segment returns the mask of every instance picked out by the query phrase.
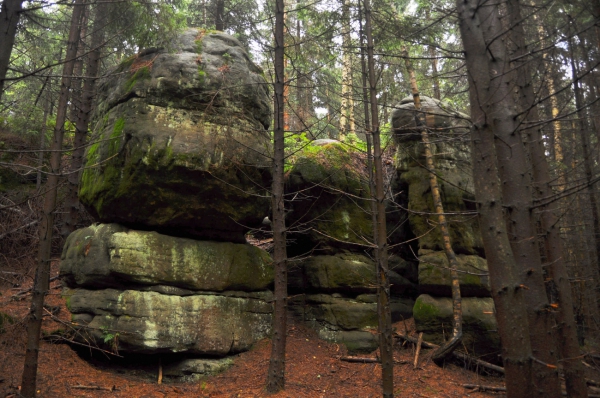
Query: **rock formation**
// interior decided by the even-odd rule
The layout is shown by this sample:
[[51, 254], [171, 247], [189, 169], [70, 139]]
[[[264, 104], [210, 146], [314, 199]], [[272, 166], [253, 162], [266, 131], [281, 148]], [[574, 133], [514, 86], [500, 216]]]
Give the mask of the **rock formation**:
[[[491, 296], [486, 261], [483, 257], [483, 246], [475, 213], [470, 155], [468, 140], [468, 116], [455, 111], [441, 101], [421, 96], [426, 125], [430, 132], [436, 167], [444, 208], [447, 216], [452, 244], [459, 261], [459, 277], [463, 302], [463, 344], [470, 350], [478, 354], [490, 354], [490, 360], [499, 352], [499, 340], [496, 330], [493, 302]], [[452, 334], [452, 308], [449, 265], [444, 252], [433, 204], [420, 134], [416, 127], [413, 97], [406, 97], [392, 111], [392, 123], [397, 152], [398, 183], [396, 189], [398, 193], [403, 192], [404, 206], [408, 211], [409, 228], [417, 243], [413, 248], [418, 258], [418, 278], [420, 295], [416, 301], [413, 314], [417, 330], [424, 332], [425, 339], [438, 344]]]
[[[367, 255], [370, 251], [369, 244], [372, 239], [372, 222], [370, 211], [368, 182], [364, 156], [357, 150], [333, 140], [318, 140], [307, 146], [298, 154], [288, 174], [286, 190], [291, 193], [297, 192], [291, 202], [287, 223], [291, 230], [288, 253], [308, 258], [290, 262], [289, 277], [289, 289], [294, 295], [289, 307], [296, 317], [315, 329], [322, 339], [346, 344], [350, 352], [370, 352], [378, 346], [378, 338], [372, 331], [377, 329], [376, 271], [374, 261]], [[416, 276], [411, 264], [396, 256], [391, 263], [390, 279], [392, 284], [391, 308], [394, 321], [410, 317], [416, 294]]]
[[[258, 340], [269, 335], [271, 327], [273, 268], [269, 253], [246, 243], [245, 232], [260, 225], [269, 210], [270, 163], [268, 125], [271, 117], [269, 92], [261, 70], [253, 64], [235, 37], [190, 28], [166, 49], [146, 50], [119, 65], [100, 81], [92, 143], [86, 153], [86, 165], [79, 192], [80, 200], [99, 223], [76, 231], [68, 237], [61, 259], [61, 274], [67, 286], [64, 292], [74, 322], [80, 326], [75, 338], [124, 353], [171, 355], [164, 375], [207, 374], [221, 371], [231, 364], [230, 355], [247, 350]], [[286, 191], [291, 194], [287, 217], [288, 235], [290, 312], [325, 339], [346, 344], [351, 352], [371, 351], [377, 347], [376, 276], [371, 244], [373, 231], [365, 154], [334, 140], [316, 140], [295, 152], [286, 175]], [[397, 163], [388, 162], [390, 187], [395, 200], [390, 202], [388, 222], [392, 245], [417, 237], [412, 244], [393, 247], [390, 253], [391, 308], [394, 322], [414, 315], [418, 327], [433, 342], [440, 342], [445, 328], [450, 328], [449, 274], [432, 211], [433, 207], [411, 99], [403, 100], [392, 113]], [[449, 218], [454, 248], [459, 255], [465, 314], [465, 341], [471, 349], [495, 346], [494, 321], [485, 260], [474, 214], [468, 149], [460, 137], [465, 133], [466, 117], [431, 99], [423, 98], [427, 124], [438, 136], [435, 142], [436, 157], [446, 212], [457, 213]], [[410, 210], [408, 217], [403, 218], [402, 206]]]
[[86, 152], [86, 165], [79, 192], [80, 200], [100, 223], [74, 232], [68, 237], [61, 259], [61, 274], [67, 286], [64, 292], [74, 322], [82, 326], [74, 338], [124, 353], [161, 354], [176, 353], [184, 356], [178, 361], [165, 363], [165, 375], [206, 374], [222, 370], [232, 362], [226, 356], [247, 350], [259, 340], [269, 335], [271, 329], [273, 266], [269, 253], [245, 243], [244, 233], [252, 226], [259, 224], [268, 211], [269, 201], [265, 188], [270, 180], [268, 153], [270, 140], [266, 130], [271, 116], [269, 92], [261, 70], [251, 61], [239, 42], [229, 35], [191, 29], [186, 31], [166, 50], [147, 50], [124, 62], [104, 77], [99, 85], [92, 144]]

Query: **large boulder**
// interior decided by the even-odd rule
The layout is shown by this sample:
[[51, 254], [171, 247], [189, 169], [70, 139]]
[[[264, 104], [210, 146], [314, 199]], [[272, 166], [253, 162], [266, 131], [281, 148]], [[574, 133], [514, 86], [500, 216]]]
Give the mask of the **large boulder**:
[[[491, 298], [471, 298], [462, 298], [463, 330], [463, 336], [462, 343], [468, 351], [477, 355], [486, 355], [487, 359], [497, 361], [500, 350], [500, 343], [495, 316], [494, 304]], [[453, 315], [452, 298], [438, 298], [423, 294], [417, 298], [413, 311], [414, 319], [417, 331], [424, 333], [424, 340], [438, 344], [441, 344], [452, 336], [452, 323]]]
[[287, 251], [290, 255], [305, 253], [315, 249], [322, 254], [333, 254], [343, 249], [362, 250], [367, 240], [372, 238], [372, 220], [368, 210], [370, 206], [368, 201], [369, 191], [365, 163], [360, 152], [344, 144], [331, 140], [318, 140], [308, 144], [301, 150], [294, 154], [293, 163], [287, 174], [286, 185], [287, 192], [296, 192], [290, 203], [286, 223], [291, 230], [291, 241]]
[[179, 235], [189, 235], [207, 239], [243, 242], [245, 230], [259, 224], [268, 211], [269, 200], [265, 190], [270, 180], [269, 157], [270, 138], [266, 130], [271, 116], [269, 91], [261, 69], [253, 63], [238, 40], [226, 34], [191, 29], [184, 32], [173, 44], [171, 51], [158, 49], [144, 51], [124, 62], [102, 79], [99, 85], [92, 144], [85, 154], [86, 168], [83, 173], [79, 192], [80, 200], [94, 217], [101, 222], [116, 222], [141, 229], [153, 229]]
[[95, 224], [89, 227], [77, 230], [68, 237], [61, 258], [60, 273], [70, 286], [78, 286], [91, 288], [114, 287], [127, 287], [138, 284], [145, 285], [167, 285], [191, 290], [214, 291], [234, 290], [251, 291], [263, 290], [272, 284], [274, 273], [271, 258], [267, 252], [251, 245], [223, 242], [201, 241], [164, 235], [154, 232], [132, 230], [117, 224]]
[[443, 250], [441, 235], [434, 209], [429, 180], [429, 172], [425, 166], [425, 160], [420, 132], [416, 127], [415, 115], [422, 115], [429, 131], [441, 195], [454, 251], [463, 254], [483, 254], [483, 246], [476, 217], [468, 135], [468, 116], [452, 110], [447, 104], [427, 97], [422, 97], [422, 111], [416, 113], [412, 97], [407, 97], [394, 107], [392, 114], [392, 122], [397, 149], [396, 155], [398, 178], [394, 188], [400, 205], [409, 209], [409, 226], [411, 234], [418, 238], [418, 249], [439, 251]]
[[[432, 252], [424, 255], [420, 256], [419, 271], [419, 288], [420, 292], [430, 294], [436, 296], [451, 297], [451, 279], [449, 262], [444, 252]], [[479, 256], [471, 255], [461, 255], [457, 255], [458, 265], [458, 274], [461, 292], [461, 297], [491, 297], [487, 261]]]
[[246, 294], [233, 292], [228, 295], [193, 295], [184, 297], [145, 291], [106, 289], [100, 290], [68, 289], [64, 294], [74, 322], [85, 326], [77, 336], [83, 340], [90, 338], [100, 345], [110, 345], [122, 352], [151, 353], [186, 353], [200, 355], [222, 356], [248, 350], [257, 341], [268, 336], [271, 330], [272, 294], [268, 292]]
[[[325, 255], [313, 256], [298, 262], [291, 263], [289, 272], [289, 285], [291, 290], [303, 292], [352, 293], [365, 293], [375, 291], [377, 280], [375, 263], [364, 255], [348, 252], [332, 255]], [[395, 271], [392, 265], [404, 263], [396, 261], [391, 264], [389, 275], [392, 294], [415, 297], [416, 285]]]

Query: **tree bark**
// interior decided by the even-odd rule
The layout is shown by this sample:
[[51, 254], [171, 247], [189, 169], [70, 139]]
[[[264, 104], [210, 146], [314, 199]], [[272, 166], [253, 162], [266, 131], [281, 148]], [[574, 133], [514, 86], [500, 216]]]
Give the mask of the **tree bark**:
[[529, 327], [520, 275], [521, 271], [514, 258], [504, 217], [502, 196], [495, 150], [495, 126], [492, 119], [496, 114], [496, 88], [492, 79], [494, 75], [488, 58], [490, 49], [484, 34], [492, 19], [498, 20], [497, 5], [493, 4], [482, 7], [479, 0], [456, 0], [460, 29], [464, 49], [469, 82], [469, 93], [471, 105], [473, 158], [474, 158], [474, 182], [478, 206], [482, 237], [487, 259], [499, 333], [502, 343], [502, 354], [506, 376], [507, 393], [511, 397], [534, 397], [536, 387], [532, 382], [532, 352], [529, 337]]
[[560, 398], [560, 383], [558, 375], [556, 341], [553, 332], [554, 322], [544, 283], [544, 278], [532, 211], [532, 200], [530, 167], [527, 163], [527, 156], [517, 124], [516, 105], [512, 95], [514, 75], [511, 70], [507, 48], [503, 41], [497, 39], [505, 34], [498, 13], [493, 13], [486, 21], [487, 29], [483, 29], [483, 37], [489, 44], [490, 56], [488, 62], [488, 70], [492, 73], [491, 86], [495, 93], [489, 98], [492, 112], [487, 115], [492, 122], [496, 141], [496, 152], [503, 199], [513, 255], [521, 271], [524, 294], [528, 317], [530, 343], [534, 360], [532, 370], [536, 396]]
[[225, 0], [216, 0], [216, 4], [215, 23], [215, 29], [219, 31], [223, 31], [225, 30], [224, 19], [224, 6]]
[[0, 14], [0, 100], [4, 91], [4, 85], [12, 51], [14, 45], [17, 28], [21, 12], [22, 12], [22, 0], [4, 0]]
[[274, 147], [272, 197], [273, 218], [272, 223], [274, 250], [275, 282], [273, 331], [271, 356], [267, 379], [267, 392], [272, 393], [277, 393], [285, 388], [285, 359], [286, 337], [287, 295], [287, 266], [284, 191], [284, 75], [284, 0], [276, 0], [275, 7], [275, 54], [274, 63], [275, 67], [274, 102]]
[[85, 78], [82, 91], [80, 106], [77, 114], [75, 135], [74, 140], [74, 147], [68, 179], [68, 188], [67, 195], [65, 199], [65, 207], [68, 211], [63, 225], [62, 232], [63, 237], [65, 237], [75, 230], [79, 221], [79, 209], [78, 190], [79, 182], [87, 138], [89, 122], [91, 115], [93, 100], [95, 92], [95, 83], [98, 73], [104, 35], [104, 29], [103, 25], [105, 16], [106, 3], [98, 3], [92, 29], [90, 48], [86, 64]]
[[339, 138], [342, 139], [347, 133], [354, 133], [355, 129], [353, 94], [352, 91], [353, 82], [352, 75], [352, 63], [351, 40], [350, 32], [351, 24], [349, 0], [342, 0], [342, 36], [343, 40], [342, 59], [342, 92], [340, 116]]
[[591, 152], [591, 146], [586, 117], [583, 107], [583, 96], [578, 77], [578, 71], [576, 65], [576, 61], [574, 58], [574, 45], [570, 37], [568, 44], [570, 63], [573, 80], [573, 89], [575, 97], [575, 101], [577, 112], [577, 125], [582, 145], [584, 169], [587, 182], [587, 190], [591, 207], [593, 226], [593, 233], [595, 248], [595, 260], [600, 267], [600, 218], [598, 210], [598, 199], [594, 187], [591, 183], [593, 176], [593, 160]]
[[378, 293], [378, 311], [380, 342], [379, 346], [382, 365], [382, 386], [384, 398], [393, 398], [393, 340], [391, 323], [390, 290], [388, 263], [388, 255], [385, 204], [381, 142], [380, 138], [379, 125], [374, 57], [374, 48], [371, 23], [371, 9], [369, 0], [364, 0], [365, 14], [365, 30], [367, 41], [367, 58], [369, 77], [371, 120], [371, 127], [373, 138], [373, 142], [375, 177], [375, 194], [377, 214], [376, 239], [376, 253], [378, 281], [377, 285]]
[[[559, 233], [558, 220], [556, 216], [558, 204], [554, 203], [540, 208], [542, 230], [544, 231], [544, 243], [548, 266], [547, 270], [550, 277], [553, 295], [556, 299], [553, 303], [554, 312], [548, 310], [543, 311], [549, 315], [554, 313], [558, 326], [559, 347], [565, 374], [567, 393], [570, 397], [587, 397], [588, 393], [584, 375], [583, 366], [579, 358], [581, 354], [577, 338], [570, 282], [564, 258], [562, 243]], [[511, 30], [512, 40], [516, 47], [514, 58], [520, 60], [515, 62], [517, 69], [516, 82], [517, 82], [520, 112], [526, 116], [522, 120], [534, 122], [540, 121], [532, 80], [533, 74], [530, 66], [531, 62], [525, 57], [528, 52], [525, 43], [525, 30], [522, 24], [519, 0], [508, 0], [509, 19], [511, 24]], [[531, 167], [533, 175], [534, 197], [539, 198], [551, 197], [553, 193], [550, 183], [552, 179], [546, 157], [542, 134], [539, 127], [525, 129], [521, 128], [526, 137], [525, 141], [531, 160]], [[534, 219], [530, 226], [534, 234]], [[537, 244], [530, 249], [537, 252]], [[535, 345], [532, 339], [532, 345], [535, 353]]]
[[51, 247], [58, 186], [60, 174], [63, 138], [69, 97], [69, 92], [77, 49], [81, 17], [84, 9], [84, 0], [75, 0], [71, 20], [66, 56], [67, 61], [64, 65], [54, 136], [51, 148], [50, 171], [45, 188], [44, 202], [40, 227], [40, 243], [37, 261], [37, 266], [32, 297], [32, 302], [27, 319], [27, 341], [23, 373], [21, 382], [22, 388], [21, 394], [27, 398], [32, 398], [36, 396], [36, 384], [40, 334], [42, 322], [44, 298], [49, 288], [49, 282]]

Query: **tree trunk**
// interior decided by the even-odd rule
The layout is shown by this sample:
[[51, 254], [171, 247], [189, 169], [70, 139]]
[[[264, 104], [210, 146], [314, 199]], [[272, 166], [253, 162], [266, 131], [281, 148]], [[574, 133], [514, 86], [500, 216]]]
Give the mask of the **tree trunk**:
[[[559, 233], [556, 203], [540, 208], [541, 214], [541, 222], [545, 237], [544, 241], [550, 279], [557, 300], [553, 304], [555, 316], [558, 326], [559, 348], [563, 364], [568, 395], [575, 398], [588, 396], [587, 386], [584, 375], [583, 366], [579, 358], [581, 354], [577, 339], [570, 282], [564, 259], [562, 244]], [[513, 42], [516, 46], [515, 54], [517, 70], [517, 82], [520, 108], [520, 112], [526, 115], [525, 120], [535, 122], [540, 120], [532, 83], [532, 72], [526, 55], [528, 51], [525, 44], [525, 31], [523, 27], [519, 0], [508, 0], [509, 19], [512, 26], [511, 34]], [[531, 167], [533, 174], [534, 198], [547, 198], [552, 196], [553, 192], [550, 184], [552, 179], [546, 157], [542, 134], [539, 127], [524, 130], [526, 137], [526, 144], [531, 160]], [[536, 345], [534, 341], [539, 341], [534, 337], [531, 344], [535, 354]], [[537, 252], [537, 243], [535, 239], [531, 241], [536, 243], [530, 250]], [[530, 226], [534, 234], [534, 219]], [[543, 312], [549, 315], [553, 313], [549, 309]], [[552, 326], [548, 321], [548, 326]]]
[[573, 89], [575, 96], [575, 101], [577, 112], [577, 122], [579, 130], [579, 135], [582, 143], [583, 159], [586, 180], [588, 184], [587, 189], [591, 206], [591, 213], [593, 224], [593, 233], [595, 248], [595, 259], [600, 266], [600, 218], [598, 210], [598, 201], [595, 189], [591, 182], [593, 178], [593, 160], [591, 152], [591, 146], [586, 117], [583, 107], [583, 96], [578, 77], [578, 71], [576, 65], [576, 61], [574, 58], [574, 50], [572, 40], [570, 37], [568, 44], [571, 70], [573, 78]]
[[506, 384], [508, 397], [534, 397], [536, 387], [532, 382], [532, 354], [530, 341], [528, 320], [520, 275], [521, 271], [514, 258], [504, 217], [502, 196], [495, 150], [495, 126], [490, 118], [495, 116], [496, 88], [491, 78], [493, 73], [489, 64], [488, 56], [490, 49], [485, 39], [484, 33], [492, 19], [498, 20], [496, 4], [482, 7], [479, 0], [456, 0], [460, 29], [464, 49], [469, 80], [469, 91], [471, 106], [473, 155], [474, 159], [474, 183], [478, 206], [482, 237], [487, 259], [499, 333], [502, 343], [502, 354], [506, 375]]
[[373, 142], [375, 177], [375, 192], [377, 214], [376, 237], [376, 253], [378, 281], [377, 285], [378, 293], [378, 311], [380, 342], [379, 346], [382, 366], [382, 386], [384, 398], [392, 398], [394, 394], [393, 389], [393, 340], [391, 322], [390, 295], [390, 287], [388, 271], [388, 265], [385, 196], [384, 189], [382, 155], [379, 125], [374, 57], [374, 48], [371, 24], [371, 10], [369, 0], [364, 0], [365, 14], [365, 28], [367, 40], [367, 55], [369, 78], [371, 117], [371, 128], [373, 136]]
[[[49, 114], [52, 112], [52, 107], [50, 98], [51, 94], [50, 86], [48, 86], [48, 97], [44, 101], [43, 125], [41, 126], [39, 146], [38, 161], [37, 167], [38, 169], [36, 177], [36, 192], [40, 190], [42, 182], [42, 172], [44, 157], [44, 152], [46, 140], [46, 136], [48, 129], [47, 123]], [[48, 76], [46, 83], [50, 82], [50, 76]]]
[[350, 34], [351, 24], [349, 0], [342, 0], [342, 36], [343, 40], [342, 59], [342, 92], [340, 116], [339, 138], [342, 139], [347, 133], [354, 133], [355, 129], [353, 96], [352, 68], [351, 38]]
[[445, 359], [449, 357], [462, 341], [462, 304], [458, 272], [458, 261], [452, 247], [447, 220], [444, 214], [444, 210], [436, 174], [428, 131], [425, 121], [425, 116], [421, 111], [420, 95], [417, 84], [414, 69], [405, 47], [403, 54], [411, 86], [415, 109], [415, 118], [416, 126], [421, 129], [421, 133], [424, 150], [435, 211], [438, 216], [438, 221], [440, 228], [445, 254], [450, 266], [452, 299], [453, 309], [453, 333], [451, 339], [437, 349], [433, 354], [432, 358], [436, 364], [442, 364]]
[[277, 393], [285, 388], [285, 358], [286, 336], [287, 296], [287, 266], [284, 191], [284, 79], [284, 0], [276, 0], [275, 9], [276, 20], [275, 25], [275, 56], [274, 63], [276, 80], [274, 86], [274, 147], [272, 197], [273, 218], [272, 223], [274, 250], [273, 256], [275, 268], [274, 315], [273, 324], [272, 350], [267, 379], [267, 392], [272, 393]]
[[215, 23], [215, 29], [219, 31], [224, 31], [226, 27], [225, 28], [224, 21], [224, 6], [225, 0], [216, 0], [216, 4]]
[[[441, 95], [439, 79], [438, 72], [438, 63], [436, 51], [434, 46], [431, 44], [427, 46], [428, 48], [429, 55], [431, 59], [432, 77], [432, 86], [435, 100], [441, 100]], [[426, 19], [429, 25], [430, 21], [430, 10], [428, 7], [426, 10]], [[433, 43], [434, 43], [434, 38], [432, 34], [429, 38], [431, 43]]]
[[22, 0], [4, 0], [0, 14], [0, 100], [4, 90], [4, 84], [10, 61], [11, 52], [14, 45], [17, 28], [21, 11], [22, 13]]
[[63, 138], [69, 97], [69, 92], [76, 54], [79, 35], [80, 22], [84, 7], [84, 0], [76, 0], [73, 8], [66, 55], [62, 78], [60, 95], [50, 161], [50, 173], [45, 188], [44, 202], [40, 227], [40, 243], [37, 261], [37, 266], [32, 295], [32, 302], [27, 319], [27, 342], [22, 380], [22, 395], [27, 398], [32, 398], [36, 396], [36, 383], [40, 332], [42, 323], [44, 298], [49, 288], [49, 281], [51, 246], [58, 186], [60, 174]]
[[495, 146], [503, 199], [513, 255], [523, 275], [521, 280], [525, 287], [524, 294], [528, 316], [530, 342], [534, 358], [533, 369], [533, 377], [535, 396], [561, 398], [556, 355], [557, 353], [553, 318], [544, 283], [544, 278], [532, 211], [532, 200], [530, 167], [527, 163], [527, 156], [516, 121], [516, 105], [512, 95], [512, 79], [516, 78], [511, 71], [506, 46], [503, 41], [497, 39], [505, 32], [497, 13], [486, 20], [488, 28], [483, 30], [484, 39], [489, 43], [489, 49], [492, 54], [488, 62], [488, 70], [495, 76], [491, 81], [494, 94], [490, 99], [492, 113], [487, 115], [491, 120], [497, 142]]
[[76, 121], [76, 128], [74, 140], [74, 147], [69, 175], [68, 176], [68, 191], [65, 200], [65, 207], [68, 211], [63, 226], [63, 236], [65, 237], [75, 230], [79, 221], [79, 210], [78, 189], [87, 138], [89, 123], [91, 116], [93, 101], [95, 93], [95, 82], [98, 75], [101, 54], [104, 37], [104, 23], [106, 8], [106, 4], [100, 2], [96, 7], [96, 14], [94, 18], [93, 29], [91, 37], [90, 51], [88, 55], [86, 66], [86, 74], [82, 91], [81, 101]]

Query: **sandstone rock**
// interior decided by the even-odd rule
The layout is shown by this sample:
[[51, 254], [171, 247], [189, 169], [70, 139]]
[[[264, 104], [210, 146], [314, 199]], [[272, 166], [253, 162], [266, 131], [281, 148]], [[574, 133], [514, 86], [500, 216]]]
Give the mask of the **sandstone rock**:
[[[349, 293], [372, 292], [376, 290], [376, 268], [374, 262], [364, 255], [346, 252], [332, 255], [313, 256], [290, 266], [289, 273], [289, 281], [290, 289], [305, 292], [344, 292]], [[396, 272], [391, 263], [389, 275], [392, 293], [399, 295], [416, 295], [416, 285]]]
[[265, 190], [270, 181], [270, 167], [267, 155], [271, 140], [265, 129], [271, 117], [269, 92], [262, 71], [251, 61], [239, 42], [229, 35], [191, 29], [184, 32], [174, 44], [177, 52], [162, 50], [147, 52], [126, 61], [104, 78], [99, 84], [92, 146], [86, 151], [86, 168], [83, 174], [79, 194], [81, 201], [95, 218], [102, 222], [113, 222], [207, 239], [244, 242], [243, 233], [251, 226], [258, 225], [268, 211], [269, 203]]
[[[496, 354], [500, 354], [500, 344], [494, 312], [494, 304], [492, 298], [462, 298], [463, 322], [463, 343], [469, 352], [478, 355], [488, 355], [489, 360], [498, 360]], [[426, 294], [418, 297], [414, 306], [413, 313], [417, 331], [424, 333], [424, 340], [440, 344], [452, 335], [452, 300], [448, 298], [436, 298]]]
[[89, 227], [77, 230], [68, 237], [61, 257], [60, 274], [71, 286], [94, 287], [124, 287], [138, 284], [147, 285], [169, 285], [170, 288], [162, 287], [162, 293], [185, 295], [185, 293], [173, 291], [177, 288], [210, 291], [236, 290], [251, 291], [263, 290], [272, 284], [274, 272], [271, 258], [267, 252], [248, 244], [238, 244], [223, 242], [201, 241], [164, 235], [154, 232], [131, 230], [117, 224], [95, 224]]
[[163, 375], [169, 377], [175, 377], [179, 379], [179, 381], [192, 382], [197, 381], [201, 378], [207, 376], [219, 374], [230, 368], [233, 364], [233, 359], [231, 358], [212, 359], [202, 358], [190, 358], [166, 364], [163, 368]]
[[[445, 212], [450, 213], [446, 217], [448, 221], [453, 248], [456, 253], [483, 255], [483, 246], [475, 213], [475, 206], [468, 136], [468, 116], [452, 110], [445, 103], [426, 97], [422, 97], [422, 107], [430, 136], [438, 180]], [[418, 237], [418, 248], [437, 251], [443, 250], [441, 237], [431, 195], [428, 170], [424, 167], [425, 161], [420, 133], [416, 128], [414, 103], [411, 97], [407, 97], [396, 106], [392, 113], [392, 121], [397, 149], [397, 157], [398, 181], [394, 189], [402, 206], [409, 209], [409, 226], [411, 235]]]
[[[205, 355], [223, 356], [248, 350], [257, 341], [269, 335], [271, 328], [271, 319], [272, 305], [263, 300], [252, 298], [228, 297], [217, 295], [197, 295], [184, 297], [132, 290], [117, 290], [113, 289], [95, 290], [74, 289], [64, 292], [69, 310], [75, 315], [73, 320], [84, 319], [80, 314], [86, 314], [87, 319], [91, 319], [79, 338], [91, 337], [98, 345], [117, 344], [120, 352], [155, 353], [185, 353]], [[113, 339], [106, 340], [106, 333], [112, 333]]]
[[[436, 296], [451, 297], [451, 279], [448, 261], [444, 252], [434, 252], [420, 256], [419, 267], [419, 290], [423, 293], [430, 294]], [[459, 264], [458, 273], [462, 297], [491, 297], [487, 263], [485, 259], [474, 255], [457, 255], [458, 263]]]
[[[359, 295], [356, 299], [340, 297], [324, 294], [314, 294], [303, 297], [297, 297], [290, 301], [290, 308], [295, 317], [317, 331], [319, 337], [329, 341], [344, 343], [351, 352], [369, 352], [377, 347], [377, 340], [369, 330], [377, 328], [377, 300], [376, 295]], [[412, 316], [412, 308], [414, 301], [410, 299], [392, 298], [391, 302], [392, 318], [393, 322]]]
[[[430, 135], [434, 136], [432, 150], [436, 155], [436, 160], [444, 165], [449, 165], [445, 160], [455, 164], [468, 163], [470, 158], [468, 142], [468, 136], [469, 116], [454, 110], [447, 103], [425, 96], [421, 96], [421, 112], [417, 115], [421, 115], [422, 119], [429, 130]], [[399, 144], [399, 162], [406, 166], [415, 166], [419, 164], [418, 159], [423, 157], [423, 148], [421, 144], [421, 132], [416, 128], [414, 98], [410, 96], [403, 99], [393, 108], [391, 116], [392, 127], [395, 141]]]
[[[372, 235], [372, 222], [370, 214], [364, 210], [369, 209], [367, 179], [360, 173], [365, 173], [365, 166], [358, 152], [340, 143], [318, 140], [323, 142], [308, 145], [300, 152], [296, 154], [292, 167], [288, 173], [286, 183], [288, 192], [299, 192], [290, 203], [286, 224], [292, 229], [290, 248], [290, 254], [306, 253], [316, 247], [321, 254], [331, 254], [343, 249], [360, 250], [365, 244], [364, 238], [370, 239]], [[303, 233], [293, 233], [295, 227]]]

